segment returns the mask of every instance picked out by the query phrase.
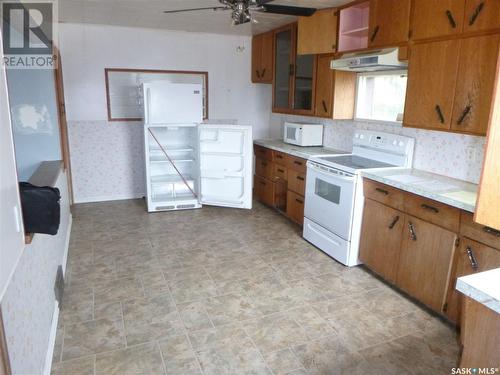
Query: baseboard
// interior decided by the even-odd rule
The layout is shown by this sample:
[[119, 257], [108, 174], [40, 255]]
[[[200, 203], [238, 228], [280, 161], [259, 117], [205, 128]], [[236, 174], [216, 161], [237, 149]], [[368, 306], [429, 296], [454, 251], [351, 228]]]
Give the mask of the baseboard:
[[75, 199], [74, 203], [78, 204], [85, 203], [90, 203], [101, 202], [110, 201], [125, 200], [136, 199], [141, 198], [145, 196], [145, 193], [136, 193], [138, 194], [126, 195], [122, 195], [104, 196], [100, 196], [81, 198], [75, 198]]
[[55, 344], [57, 332], [58, 325], [59, 311], [59, 306], [57, 300], [55, 303], [55, 307], [52, 320], [52, 324], [49, 339], [48, 345], [48, 349], [43, 370], [43, 375], [50, 375], [51, 373], [52, 362]]
[[70, 213], [69, 217], [68, 226], [66, 236], [64, 252], [62, 262], [62, 267], [64, 276], [66, 275], [67, 257], [68, 259], [69, 250], [69, 246], [71, 233], [72, 225], [72, 216]]

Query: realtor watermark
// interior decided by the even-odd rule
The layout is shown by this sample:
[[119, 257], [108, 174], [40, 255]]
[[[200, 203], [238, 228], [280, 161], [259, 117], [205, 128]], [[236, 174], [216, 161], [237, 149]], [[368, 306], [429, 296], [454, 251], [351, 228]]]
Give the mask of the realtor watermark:
[[466, 368], [452, 368], [451, 370], [451, 374], [454, 375], [491, 375], [498, 374], [499, 372], [499, 368], [494, 367], [486, 368], [470, 368], [464, 367]]
[[57, 0], [36, 0], [24, 1], [0, 0], [1, 18], [1, 26], [3, 38], [3, 46], [4, 57], [2, 63], [6, 69], [53, 69], [57, 68], [57, 57], [54, 52], [54, 44], [57, 34], [57, 12], [58, 8]]

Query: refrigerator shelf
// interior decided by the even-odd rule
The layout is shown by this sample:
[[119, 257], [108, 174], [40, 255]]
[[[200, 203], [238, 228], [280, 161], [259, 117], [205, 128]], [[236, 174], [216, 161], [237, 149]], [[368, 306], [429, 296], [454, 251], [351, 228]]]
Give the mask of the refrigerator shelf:
[[202, 152], [204, 151], [200, 152], [201, 155], [214, 156], [225, 156], [236, 157], [236, 156], [240, 157], [244, 156], [239, 152]]
[[197, 201], [197, 198], [191, 193], [180, 193], [176, 194], [157, 194], [152, 196], [151, 198], [152, 202], [157, 203], [163, 202], [167, 203], [171, 202], [186, 201], [193, 200]]
[[[170, 163], [170, 161], [164, 156], [150, 156], [150, 163]], [[195, 162], [195, 159], [186, 159], [182, 158], [182, 159], [171, 158], [174, 163], [180, 163]]]
[[[192, 152], [196, 149], [195, 148], [190, 146], [191, 145], [181, 146], [176, 146], [162, 145], [167, 153], [186, 152]], [[163, 152], [161, 148], [159, 146], [155, 145], [150, 145], [149, 148], [150, 152]]]
[[[161, 175], [151, 176], [150, 180], [152, 184], [153, 183], [177, 183], [182, 182], [182, 178], [177, 174], [169, 174], [165, 175]], [[194, 180], [192, 176], [188, 175], [184, 175], [185, 180], [189, 183], [190, 182], [194, 182]]]

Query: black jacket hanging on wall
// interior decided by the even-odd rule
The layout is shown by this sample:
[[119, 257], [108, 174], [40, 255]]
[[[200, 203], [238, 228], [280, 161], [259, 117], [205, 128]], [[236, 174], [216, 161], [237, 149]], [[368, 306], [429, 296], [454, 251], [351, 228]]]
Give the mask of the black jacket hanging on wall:
[[60, 202], [61, 197], [59, 189], [51, 187], [39, 187], [26, 182], [19, 182], [23, 216], [24, 228], [26, 233], [40, 233], [52, 235], [57, 234], [60, 223]]

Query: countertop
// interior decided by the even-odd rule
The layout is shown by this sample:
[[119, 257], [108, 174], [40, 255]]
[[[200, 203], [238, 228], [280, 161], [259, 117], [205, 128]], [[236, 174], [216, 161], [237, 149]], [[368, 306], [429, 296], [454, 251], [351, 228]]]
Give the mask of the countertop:
[[500, 314], [500, 268], [492, 270], [457, 278], [456, 289], [465, 295], [486, 306], [487, 307]]
[[281, 140], [269, 139], [260, 139], [254, 140], [254, 144], [255, 144], [278, 151], [293, 155], [294, 156], [306, 159], [314, 155], [343, 154], [347, 154], [348, 152], [332, 149], [320, 146], [312, 147], [303, 147], [289, 144], [285, 143]]
[[363, 171], [362, 176], [424, 197], [461, 209], [471, 212], [475, 211], [477, 196], [478, 185], [460, 180], [415, 169], [398, 169], [384, 169]]

